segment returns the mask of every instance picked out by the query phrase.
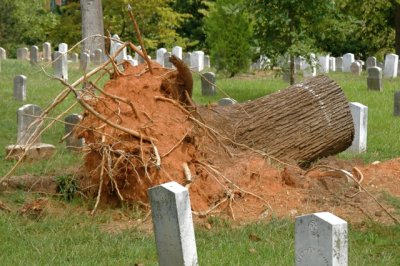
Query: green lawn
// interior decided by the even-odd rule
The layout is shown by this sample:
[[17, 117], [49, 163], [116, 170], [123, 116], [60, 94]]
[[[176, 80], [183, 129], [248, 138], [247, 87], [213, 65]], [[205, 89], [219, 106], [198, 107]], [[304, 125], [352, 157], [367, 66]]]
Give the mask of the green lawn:
[[[137, 217], [137, 212], [127, 209], [101, 211], [93, 217], [88, 215], [87, 210], [92, 203], [78, 200], [69, 204], [60, 199], [51, 199], [52, 205], [57, 205], [62, 212], [48, 214], [36, 221], [14, 213], [10, 214], [0, 210], [0, 265], [133, 265], [138, 262], [147, 265], [157, 265], [157, 260], [153, 234], [136, 229], [128, 229], [116, 234], [107, 232], [101, 229], [113, 220], [116, 214], [122, 212], [129, 217]], [[230, 222], [216, 218], [208, 218], [213, 229], [209, 230], [196, 226], [196, 240], [198, 248], [199, 261], [201, 265], [294, 265], [294, 228], [293, 221], [277, 219], [238, 227]], [[384, 80], [384, 93], [367, 91], [365, 73], [361, 78], [342, 73], [328, 74], [340, 84], [349, 100], [359, 102], [369, 107], [368, 134], [368, 151], [364, 154], [340, 154], [340, 158], [360, 158], [367, 161], [384, 160], [400, 156], [399, 144], [400, 126], [397, 118], [393, 116], [393, 94], [396, 89], [400, 89], [400, 79]], [[15, 60], [6, 60], [1, 62], [0, 83], [0, 125], [0, 146], [3, 147], [16, 142], [16, 110], [24, 104], [13, 100], [13, 79], [15, 75], [26, 74], [28, 81], [27, 103], [33, 103], [43, 107], [47, 106], [62, 89], [61, 85], [44, 74], [40, 68], [30, 66], [28, 62], [19, 62]], [[400, 226], [388, 226], [370, 223], [349, 227], [349, 265], [400, 265]], [[231, 79], [217, 78], [218, 96], [206, 98], [200, 96], [200, 80], [196, 74], [195, 79], [194, 98], [196, 102], [204, 104], [214, 102], [221, 98], [229, 96], [241, 102], [268, 94], [288, 86], [281, 78], [270, 75], [256, 78], [240, 77]], [[23, 164], [15, 174], [64, 175], [70, 167], [78, 167], [82, 159], [78, 155], [69, 153], [60, 142], [64, 129], [63, 123], [59, 123], [42, 136], [42, 141], [56, 145], [57, 153], [53, 159], [33, 164]], [[17, 191], [12, 193], [0, 193], [0, 200], [15, 210], [20, 208], [26, 201], [37, 195]], [[0, 149], [0, 177], [12, 167], [12, 163], [4, 160], [4, 149]], [[54, 111], [53, 117], [73, 103], [74, 99], [70, 98]], [[81, 75], [76, 66], [70, 68], [70, 81], [74, 81]], [[400, 211], [399, 199], [392, 199], [393, 205]], [[255, 235], [259, 241], [250, 240], [249, 235]]]

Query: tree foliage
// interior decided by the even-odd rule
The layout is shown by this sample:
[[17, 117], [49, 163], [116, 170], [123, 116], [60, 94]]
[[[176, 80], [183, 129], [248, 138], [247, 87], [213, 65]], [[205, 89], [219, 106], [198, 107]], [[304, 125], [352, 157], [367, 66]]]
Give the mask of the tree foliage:
[[248, 69], [252, 55], [251, 49], [252, 35], [252, 25], [248, 14], [245, 9], [244, 2], [239, 0], [217, 0], [215, 4], [211, 9], [205, 24], [205, 28], [207, 39], [207, 43], [210, 48], [210, 52], [212, 60], [216, 66], [217, 70], [226, 70], [232, 76], [233, 76], [241, 71]]

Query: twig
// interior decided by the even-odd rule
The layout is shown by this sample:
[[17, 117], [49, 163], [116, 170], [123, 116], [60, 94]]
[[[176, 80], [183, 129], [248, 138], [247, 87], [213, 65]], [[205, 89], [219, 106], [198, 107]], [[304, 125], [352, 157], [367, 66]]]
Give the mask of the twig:
[[183, 137], [176, 143], [175, 144], [170, 150], [160, 157], [162, 158], [166, 157], [168, 155], [176, 148], [182, 143], [188, 134], [188, 133], [192, 131], [193, 127], [188, 131], [187, 131]]
[[103, 182], [104, 169], [104, 165], [105, 157], [103, 153], [102, 155], [101, 169], [100, 176], [100, 181], [99, 186], [98, 193], [95, 205], [92, 211], [91, 210], [91, 215], [95, 215], [94, 214], [97, 208], [100, 201], [101, 194]]

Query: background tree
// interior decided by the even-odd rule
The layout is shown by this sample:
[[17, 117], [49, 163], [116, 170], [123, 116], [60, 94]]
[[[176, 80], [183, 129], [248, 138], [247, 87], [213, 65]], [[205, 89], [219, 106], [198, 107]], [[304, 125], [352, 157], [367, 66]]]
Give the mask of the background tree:
[[258, 40], [262, 52], [275, 61], [280, 56], [286, 54], [290, 56], [290, 83], [294, 84], [294, 56], [304, 56], [308, 58], [309, 53], [316, 50], [316, 41], [314, 31], [315, 27], [329, 16], [334, 8], [335, 2], [330, 0], [322, 0], [320, 1], [308, 0], [248, 0], [250, 9], [255, 18], [255, 36]]
[[211, 57], [217, 70], [225, 70], [232, 76], [249, 68], [250, 62], [252, 55], [251, 47], [252, 39], [252, 25], [248, 14], [245, 9], [244, 2], [241, 0], [217, 0], [211, 8], [205, 23], [206, 40], [209, 47]]

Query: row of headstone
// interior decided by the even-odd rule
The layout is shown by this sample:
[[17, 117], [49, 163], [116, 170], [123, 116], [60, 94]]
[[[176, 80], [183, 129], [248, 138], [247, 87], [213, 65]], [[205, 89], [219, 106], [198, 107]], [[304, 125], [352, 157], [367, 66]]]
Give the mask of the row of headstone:
[[[189, 266], [198, 265], [197, 249], [196, 245], [190, 200], [188, 189], [175, 182], [170, 182], [149, 189], [148, 193], [151, 205], [153, 226], [156, 244], [159, 265], [164, 266]], [[336, 216], [328, 212], [321, 212], [312, 214], [296, 217], [295, 228], [295, 266], [330, 265], [344, 266], [348, 264], [348, 229], [347, 222]]]
[[210, 59], [208, 55], [205, 55], [203, 51], [198, 51], [183, 53], [183, 49], [179, 46], [172, 47], [172, 52], [168, 52], [166, 48], [159, 48], [156, 52], [156, 62], [162, 66], [171, 69], [172, 65], [169, 61], [170, 56], [173, 55], [184, 61], [185, 64], [195, 71], [201, 71], [204, 69], [210, 68]]

